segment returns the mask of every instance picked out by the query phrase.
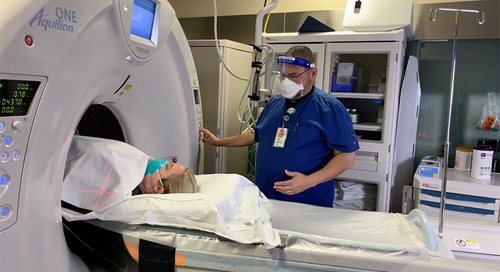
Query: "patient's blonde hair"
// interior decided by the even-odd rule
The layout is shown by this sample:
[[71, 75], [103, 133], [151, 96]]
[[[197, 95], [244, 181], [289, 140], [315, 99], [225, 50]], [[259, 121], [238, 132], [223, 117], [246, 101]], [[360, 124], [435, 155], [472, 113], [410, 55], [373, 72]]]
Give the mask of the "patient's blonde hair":
[[180, 174], [173, 174], [167, 178], [162, 180], [163, 185], [164, 189], [164, 194], [175, 193], [194, 193], [198, 192], [198, 188], [196, 180], [194, 174], [193, 169], [187, 168]]

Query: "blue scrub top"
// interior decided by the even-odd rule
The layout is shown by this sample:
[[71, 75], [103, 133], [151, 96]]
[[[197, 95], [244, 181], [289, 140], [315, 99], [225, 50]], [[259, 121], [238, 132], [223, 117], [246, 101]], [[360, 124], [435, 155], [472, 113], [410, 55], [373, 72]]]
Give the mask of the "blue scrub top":
[[[352, 126], [352, 122], [344, 106], [334, 97], [315, 87], [312, 92], [301, 99], [295, 106], [295, 113], [291, 114], [289, 120], [285, 122], [283, 117], [286, 113], [286, 99], [282, 96], [275, 96], [269, 101], [263, 110], [257, 122], [255, 132], [255, 140], [258, 144], [256, 163], [256, 184], [268, 198], [329, 207], [333, 207], [334, 193], [334, 179], [319, 184], [299, 194], [290, 196], [276, 191], [273, 187], [274, 182], [288, 180], [292, 178], [285, 174], [284, 170], [300, 172], [306, 175], [313, 173], [321, 169], [333, 158], [334, 150], [342, 152], [354, 152], [360, 148]], [[277, 129], [283, 126], [289, 129], [284, 148], [273, 147]]]

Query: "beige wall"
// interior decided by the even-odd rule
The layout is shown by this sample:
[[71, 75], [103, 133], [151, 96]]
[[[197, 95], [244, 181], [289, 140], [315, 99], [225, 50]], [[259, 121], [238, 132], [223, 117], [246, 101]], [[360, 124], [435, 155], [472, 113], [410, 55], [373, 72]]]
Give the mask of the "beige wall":
[[[478, 25], [473, 14], [465, 14], [461, 16], [459, 38], [466, 39], [500, 38], [500, 0], [484, 0], [482, 1], [465, 1], [441, 4], [414, 4], [414, 35], [412, 39], [422, 40], [437, 39], [449, 39], [453, 38], [455, 18], [453, 13], [440, 13], [438, 21], [433, 23], [428, 20], [428, 13], [430, 8], [446, 7], [470, 9], [477, 9], [486, 11], [486, 24]], [[300, 12], [273, 13], [266, 32], [296, 32], [306, 17], [310, 15], [338, 31], [344, 30], [342, 25], [344, 9], [331, 10]], [[255, 14], [247, 15], [224, 16], [218, 17], [218, 30], [219, 38], [225, 38], [248, 44], [254, 43]], [[213, 38], [213, 17], [200, 17], [198, 18], [181, 18], [180, 21], [188, 39], [208, 39]], [[203, 0], [209, 6], [213, 3], [209, 0]], [[437, 2], [430, 0], [422, 0], [419, 2]], [[198, 2], [195, 0], [182, 0], [186, 2]], [[231, 0], [235, 2], [240, 2], [240, 0]], [[339, 1], [328, 0], [333, 3]], [[259, 2], [247, 0], [246, 2]], [[317, 0], [311, 0], [307, 2], [314, 2]]]
[[[347, 0], [279, 0], [277, 7], [273, 12], [275, 13], [313, 11], [340, 9], [344, 9], [346, 5]], [[169, 1], [176, 11], [178, 18], [184, 18], [207, 17], [213, 16], [213, 0], [169, 0]], [[219, 16], [255, 15], [262, 7], [264, 3], [264, 0], [217, 0], [218, 12]], [[480, 0], [413, 0], [415, 5], [434, 3], [462, 2], [467, 1], [482, 1]], [[267, 0], [268, 4], [273, 0]]]
[[436, 22], [432, 22], [428, 19], [430, 8], [449, 7], [454, 8], [482, 10], [486, 13], [486, 21], [483, 25], [479, 25], [475, 15], [471, 14], [466, 14], [460, 15], [459, 30], [458, 38], [469, 39], [496, 38], [500, 38], [500, 22], [499, 18], [500, 12], [500, 0], [485, 0], [483, 1], [469, 1], [460, 3], [436, 4], [416, 5], [414, 11], [414, 32], [415, 39], [452, 39], [455, 28], [455, 14], [450, 12], [440, 13]]

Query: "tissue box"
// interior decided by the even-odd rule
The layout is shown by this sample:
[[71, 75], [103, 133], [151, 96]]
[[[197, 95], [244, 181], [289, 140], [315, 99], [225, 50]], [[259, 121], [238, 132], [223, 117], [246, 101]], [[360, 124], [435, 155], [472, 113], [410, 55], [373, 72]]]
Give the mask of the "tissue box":
[[438, 178], [440, 174], [440, 170], [442, 166], [443, 160], [441, 157], [431, 156], [425, 156], [421, 161], [419, 167], [418, 173], [420, 176]]

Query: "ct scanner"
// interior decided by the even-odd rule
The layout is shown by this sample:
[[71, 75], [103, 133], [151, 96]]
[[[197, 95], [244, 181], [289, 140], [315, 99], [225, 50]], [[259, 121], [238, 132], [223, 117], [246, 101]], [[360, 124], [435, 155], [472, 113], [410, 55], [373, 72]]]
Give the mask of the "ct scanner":
[[[308, 243], [299, 232], [314, 232], [316, 225], [328, 230], [328, 224], [335, 224], [335, 218], [350, 216], [351, 212], [320, 209], [287, 203], [270, 203], [269, 210], [277, 228], [290, 230], [282, 237], [283, 245], [277, 248], [267, 249], [260, 245], [238, 244], [208, 233], [150, 226], [132, 226], [116, 222], [93, 221], [74, 224], [74, 229], [65, 233], [61, 210], [61, 194], [64, 169], [70, 143], [74, 133], [122, 140], [155, 157], [170, 157], [196, 170], [199, 165], [198, 127], [202, 121], [199, 91], [194, 64], [187, 41], [171, 6], [164, 0], [3, 0], [0, 21], [0, 88], [2, 104], [0, 118], [0, 272], [23, 271], [115, 271], [111, 268], [93, 266], [86, 255], [78, 252], [79, 246], [70, 245], [75, 241], [103, 254], [107, 253], [120, 260], [124, 240], [134, 243], [138, 238], [174, 247], [185, 259], [174, 259], [180, 264], [208, 270], [247, 271], [408, 271], [493, 271], [494, 265], [455, 260], [437, 256], [418, 256], [381, 251], [371, 254], [357, 254], [358, 249], [348, 245], [345, 250], [323, 247], [322, 243]], [[287, 213], [302, 211], [318, 215], [307, 219], [307, 224], [302, 224], [300, 216], [288, 219]], [[136, 271], [138, 267], [125, 265], [116, 271]], [[135, 25], [134, 20], [145, 21], [146, 25]], [[156, 271], [143, 267], [141, 271]], [[118, 239], [122, 245], [113, 245]], [[319, 222], [331, 216], [325, 223]]]
[[93, 0], [87, 1], [45, 0], [2, 0], [2, 15], [0, 19], [0, 85], [3, 105], [0, 119], [2, 160], [0, 170], [3, 182], [0, 188], [0, 271], [80, 271], [84, 268], [68, 249], [63, 232], [61, 213], [61, 184], [69, 145], [81, 118], [91, 105], [97, 104], [103, 107], [93, 107], [87, 120], [104, 111], [115, 118], [101, 120], [94, 128], [86, 126], [85, 130], [106, 134], [103, 130], [114, 126], [120, 128], [120, 138], [155, 157], [173, 157], [193, 169], [197, 169], [198, 143], [197, 120], [201, 120], [201, 111], [195, 101], [199, 101], [198, 86], [194, 63], [187, 41], [171, 6], [165, 1], [138, 1], [152, 8], [149, 38], [147, 31], [139, 28], [135, 35], [130, 33], [134, 0]]

